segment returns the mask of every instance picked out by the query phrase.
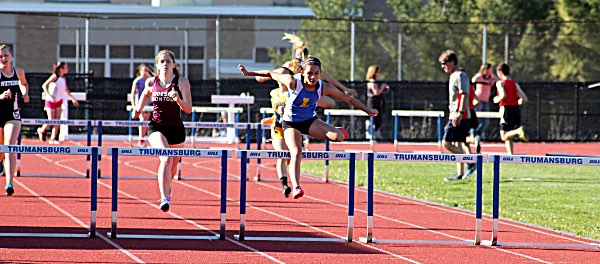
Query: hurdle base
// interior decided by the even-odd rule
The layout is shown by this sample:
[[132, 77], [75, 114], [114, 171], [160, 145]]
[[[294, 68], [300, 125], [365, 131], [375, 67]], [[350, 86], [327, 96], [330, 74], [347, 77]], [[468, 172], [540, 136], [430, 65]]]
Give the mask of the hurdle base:
[[21, 174], [20, 177], [38, 177], [57, 178], [89, 178], [84, 176], [86, 175], [67, 174], [63, 175], [59, 174]]
[[90, 237], [89, 233], [87, 234], [80, 234], [58, 233], [0, 233], [0, 237], [35, 237], [56, 238], [88, 238]]
[[159, 239], [182, 240], [219, 240], [220, 236], [218, 235], [206, 236], [195, 236], [173, 235], [155, 235], [133, 234], [117, 234], [116, 237], [112, 236], [112, 232], [107, 232], [107, 236], [111, 237], [112, 238], [117, 238], [122, 239], [120, 238], [131, 239]]
[[[247, 241], [266, 241], [289, 242], [341, 242], [348, 243], [349, 241], [345, 238], [326, 238], [304, 237], [252, 237], [244, 236], [242, 240]], [[239, 235], [234, 235], [235, 240], [240, 240], [240, 239]]]
[[532, 247], [555, 248], [569, 248], [600, 249], [600, 244], [571, 244], [549, 243], [543, 243], [521, 242], [496, 242], [493, 245], [491, 240], [483, 240], [481, 245], [490, 246], [494, 246], [517, 247]]
[[472, 240], [457, 241], [441, 240], [405, 240], [383, 239], [378, 239], [372, 238], [370, 242], [368, 240], [366, 237], [361, 237], [360, 236], [359, 241], [363, 243], [388, 243], [409, 244], [427, 244], [450, 245], [474, 245], [474, 241]]

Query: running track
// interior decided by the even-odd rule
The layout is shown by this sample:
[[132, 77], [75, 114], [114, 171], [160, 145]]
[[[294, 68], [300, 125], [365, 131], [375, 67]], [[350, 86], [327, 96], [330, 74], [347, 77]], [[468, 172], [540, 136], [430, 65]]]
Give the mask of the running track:
[[[47, 263], [58, 262], [81, 263], [278, 263], [449, 263], [600, 263], [600, 250], [544, 248], [517, 248], [458, 245], [385, 244], [298, 242], [238, 241], [233, 239], [239, 228], [239, 180], [228, 181], [227, 240], [218, 241], [126, 239], [110, 239], [105, 236], [110, 227], [110, 178], [98, 181], [98, 238], [28, 238], [0, 237], [0, 263]], [[286, 199], [281, 195], [279, 183], [274, 181], [248, 182], [246, 236], [335, 237], [345, 237], [347, 221], [347, 187], [340, 183], [302, 183], [307, 195], [299, 200]], [[173, 182], [174, 191], [171, 212], [163, 213], [157, 206], [158, 193], [155, 179], [124, 179], [119, 182], [119, 233], [209, 235], [219, 230], [219, 182], [215, 180], [187, 180]], [[0, 196], [0, 232], [35, 232], [84, 233], [89, 221], [89, 178], [72, 178], [19, 177], [15, 183], [16, 194], [12, 197]], [[375, 225], [374, 236], [379, 239], [448, 240], [453, 241], [473, 239], [474, 229], [473, 214], [462, 210], [377, 192], [375, 198]], [[501, 220], [499, 237], [501, 241], [560, 243], [588, 243], [595, 242], [532, 226]], [[52, 155], [28, 155], [23, 157], [23, 173], [85, 174], [85, 157]], [[554, 152], [599, 155], [599, 144], [578, 144], [576, 148], [569, 144], [517, 144], [516, 152], [536, 155]], [[154, 176], [158, 160], [145, 157], [121, 157], [120, 175]], [[219, 171], [219, 160], [187, 158], [184, 164], [184, 176], [218, 177]], [[354, 240], [366, 235], [365, 190], [357, 187], [356, 198]], [[229, 178], [239, 177], [239, 159], [229, 159]], [[263, 178], [275, 178], [273, 161], [266, 161], [267, 165], [263, 169]], [[435, 151], [433, 146], [401, 146], [399, 150]], [[485, 216], [483, 239], [490, 239], [491, 221]], [[103, 156], [102, 174], [109, 175], [111, 157]], [[343, 146], [335, 145], [333, 149], [365, 149], [358, 145]], [[378, 145], [376, 150], [391, 151], [391, 145]], [[485, 147], [483, 151], [502, 152], [502, 146], [495, 149]], [[24, 141], [28, 145], [40, 144], [36, 141]], [[255, 172], [254, 161], [249, 171]], [[311, 144], [311, 150], [321, 148]], [[303, 179], [314, 178], [304, 174]]]

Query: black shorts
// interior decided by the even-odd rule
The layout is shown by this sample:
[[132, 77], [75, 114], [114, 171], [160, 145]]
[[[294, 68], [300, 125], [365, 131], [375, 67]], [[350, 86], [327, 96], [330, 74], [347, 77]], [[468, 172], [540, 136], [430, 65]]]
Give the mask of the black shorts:
[[20, 113], [17, 109], [17, 111], [1, 111], [0, 109], [0, 127], [4, 127], [5, 124], [9, 121], [16, 120], [21, 121]]
[[169, 145], [172, 145], [184, 143], [186, 139], [186, 134], [184, 124], [172, 126], [165, 126], [157, 124], [152, 121], [150, 121], [148, 135], [150, 135], [154, 132], [158, 132], [162, 134], [166, 138]]
[[452, 122], [450, 119], [444, 128], [444, 135], [443, 139], [447, 142], [466, 142], [466, 138], [471, 127], [470, 124], [470, 120], [468, 119], [462, 119], [459, 126], [455, 128], [452, 124]]
[[516, 129], [520, 127], [521, 125], [521, 121], [520, 110], [518, 106], [503, 106], [500, 110], [502, 117], [500, 121], [501, 130], [504, 131], [508, 131]]
[[308, 135], [309, 133], [309, 129], [312, 124], [319, 117], [315, 116], [305, 121], [296, 122], [286, 121], [282, 121], [283, 130], [285, 131], [288, 128], [293, 128], [298, 130], [303, 134]]
[[471, 117], [470, 118], [469, 120], [470, 124], [470, 128], [475, 129], [479, 126], [479, 123], [478, 118], [476, 114], [476, 111], [471, 109], [470, 112]]

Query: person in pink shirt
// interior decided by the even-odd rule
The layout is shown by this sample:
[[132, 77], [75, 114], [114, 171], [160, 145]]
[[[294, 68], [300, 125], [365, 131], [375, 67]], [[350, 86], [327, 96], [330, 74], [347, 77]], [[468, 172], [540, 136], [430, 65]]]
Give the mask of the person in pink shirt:
[[[475, 93], [479, 100], [479, 103], [476, 107], [475, 111], [489, 111], [491, 92], [492, 87], [499, 79], [493, 73], [493, 69], [492, 64], [486, 63], [481, 65], [478, 73], [474, 75], [471, 81], [475, 86]], [[489, 122], [488, 118], [482, 118], [480, 121], [478, 126], [475, 130], [473, 136], [476, 137], [485, 138], [485, 130]]]

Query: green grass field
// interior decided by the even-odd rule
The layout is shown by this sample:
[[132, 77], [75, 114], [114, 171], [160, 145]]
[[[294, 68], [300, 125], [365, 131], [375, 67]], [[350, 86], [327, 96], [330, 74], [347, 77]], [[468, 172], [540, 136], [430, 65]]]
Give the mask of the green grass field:
[[[501, 168], [500, 199], [500, 217], [517, 220], [600, 240], [600, 168], [587, 166], [530, 165], [512, 164], [503, 164]], [[454, 163], [435, 163], [375, 161], [375, 189], [473, 211], [475, 210], [475, 176], [465, 180], [448, 182], [444, 182], [443, 178], [452, 175], [456, 169]], [[485, 164], [483, 170], [483, 209], [485, 214], [492, 214], [492, 190], [493, 168], [491, 164]], [[347, 182], [348, 161], [331, 161], [329, 178]], [[316, 175], [323, 175], [324, 161], [303, 161], [301, 172]], [[365, 160], [356, 163], [356, 186], [366, 186], [367, 165]]]

